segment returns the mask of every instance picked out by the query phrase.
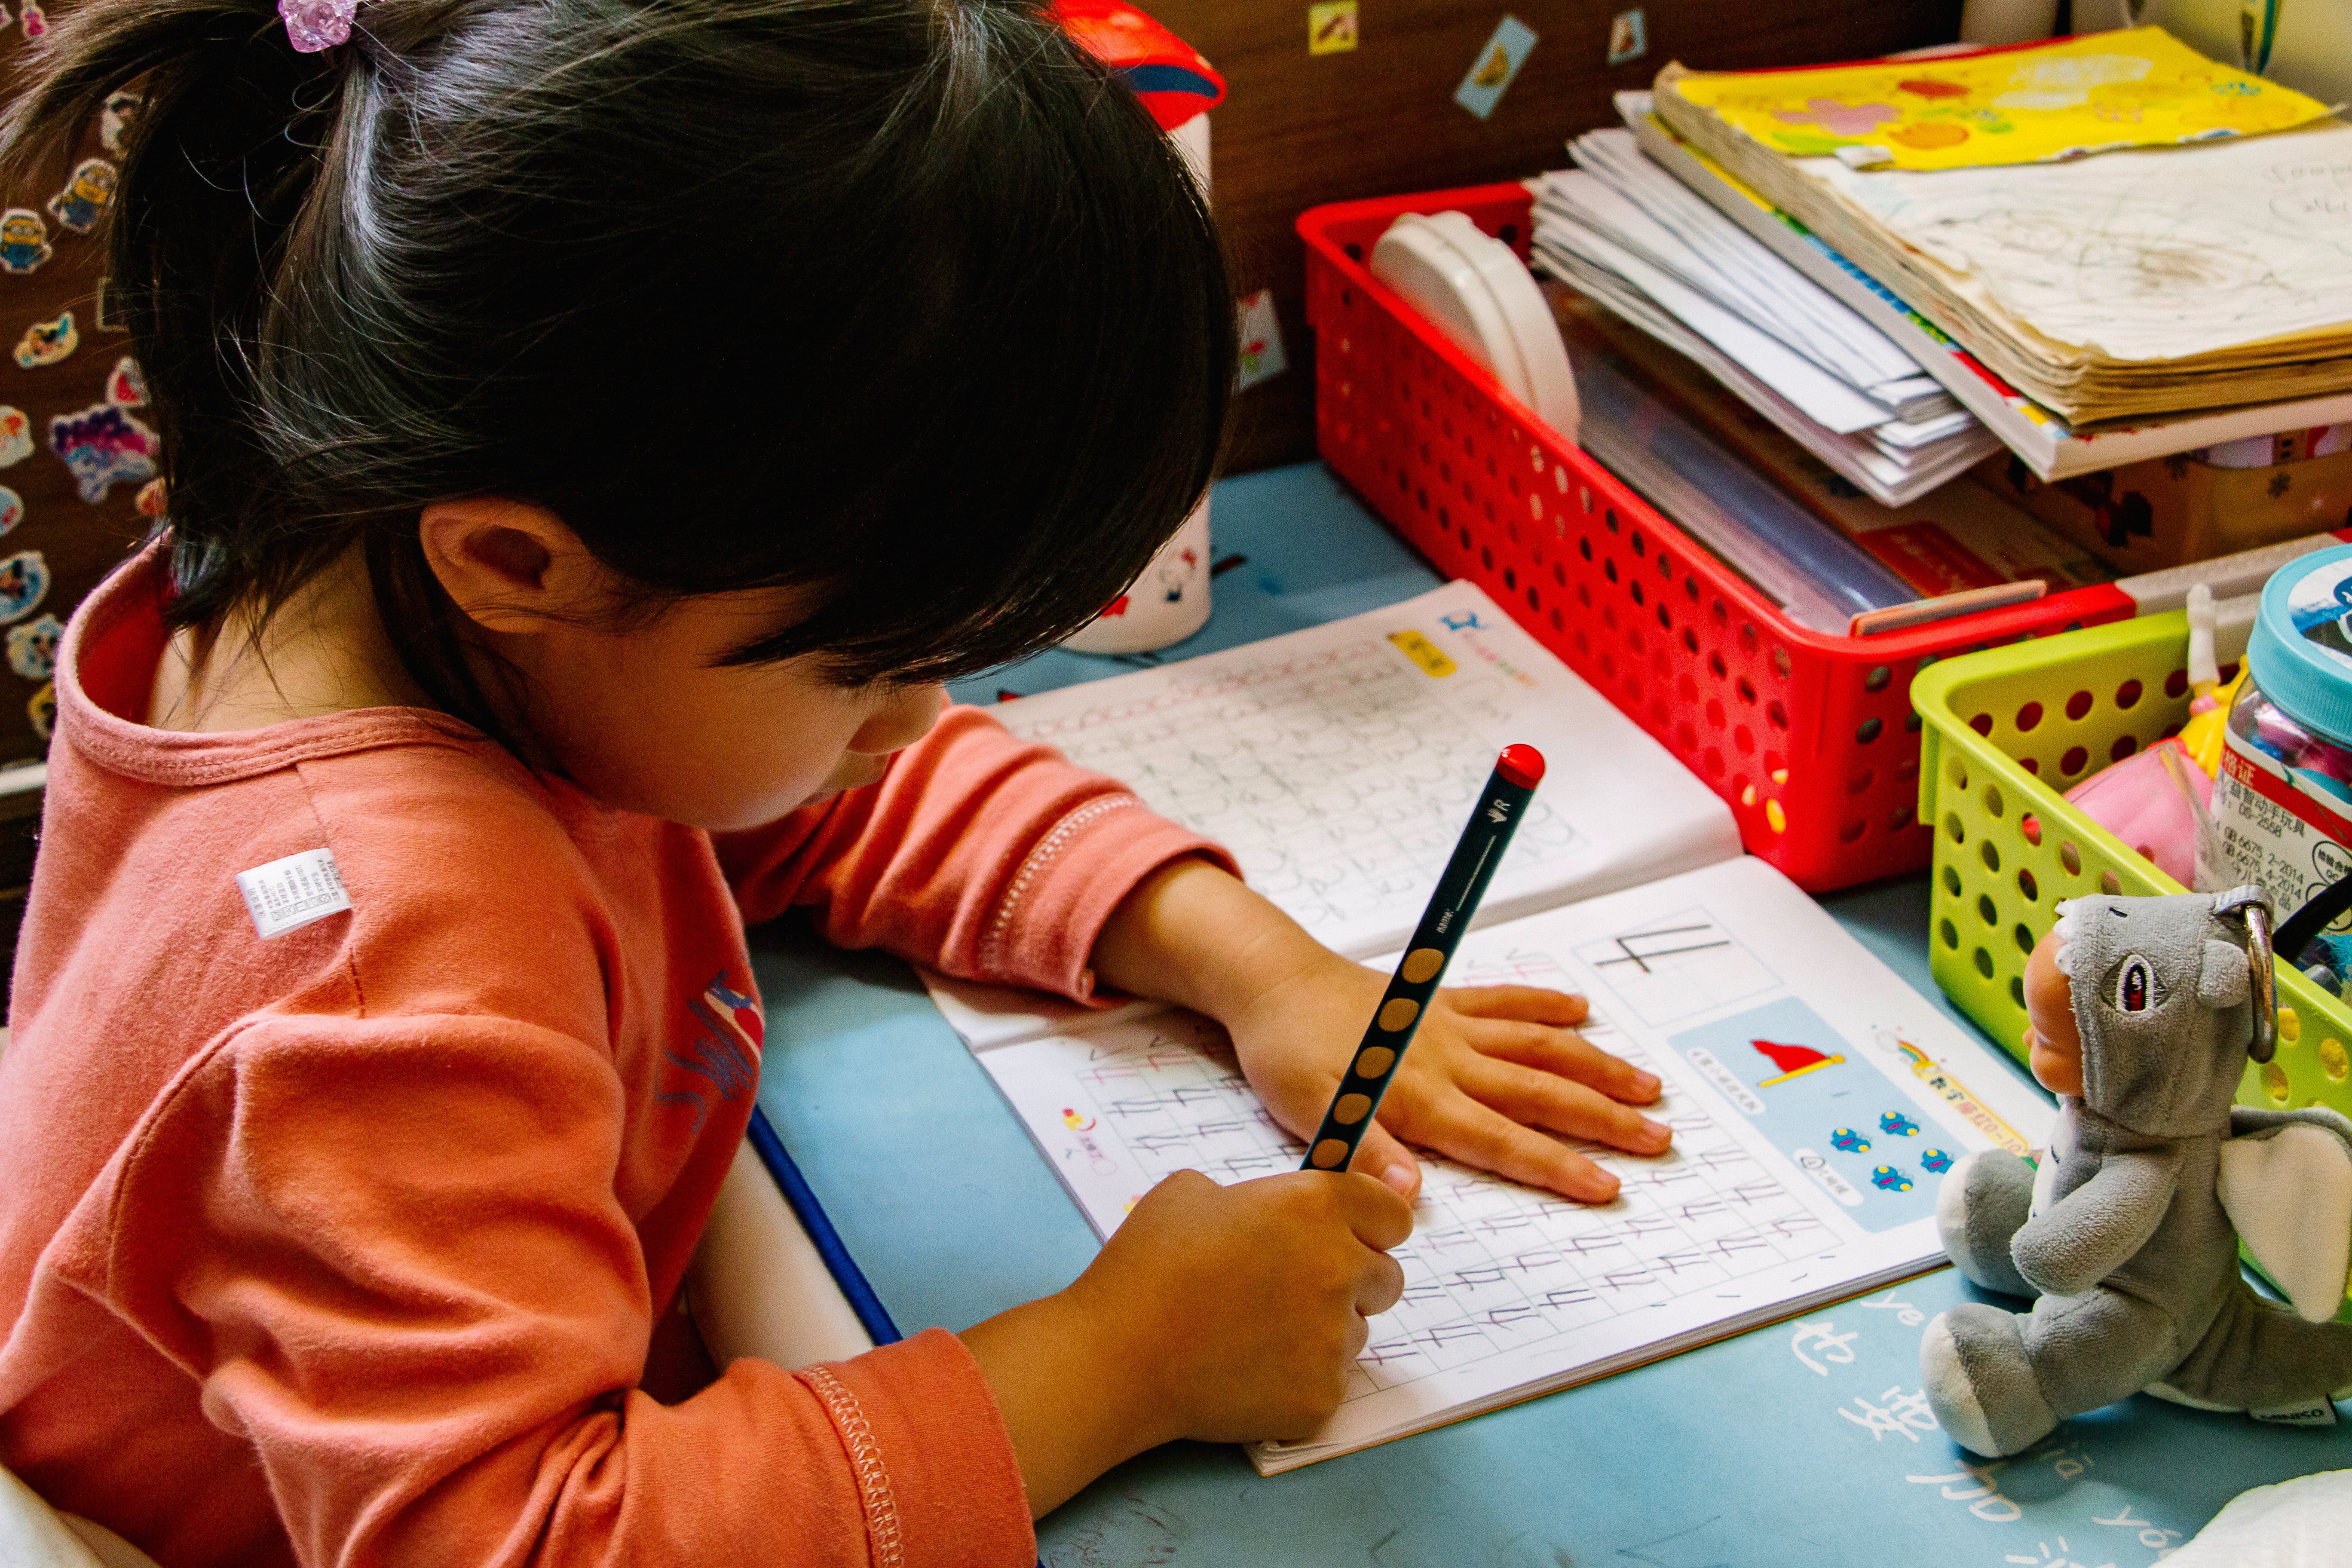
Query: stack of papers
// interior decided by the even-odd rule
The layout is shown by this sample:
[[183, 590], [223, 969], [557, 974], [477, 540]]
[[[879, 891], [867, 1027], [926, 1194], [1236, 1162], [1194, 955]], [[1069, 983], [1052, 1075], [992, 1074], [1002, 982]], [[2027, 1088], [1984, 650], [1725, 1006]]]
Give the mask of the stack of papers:
[[1752, 407], [1860, 489], [1887, 505], [1903, 505], [1957, 475], [1997, 447], [1999, 441], [1885, 335], [1648, 159], [1628, 131], [1604, 130], [1581, 136], [1570, 145], [1577, 168], [1543, 175], [1537, 187], [1535, 254], [1546, 270], [1703, 366]]
[[[1696, 74], [1671, 65], [1657, 79], [1655, 112], [1681, 136], [1879, 281], [2014, 386], [2074, 425], [2310, 397], [2352, 389], [2352, 206], [2342, 196], [2352, 157], [2352, 126], [2326, 118], [2309, 127], [2048, 163], [1924, 168], [1855, 166], [1901, 148], [1797, 144], [1766, 128], [1799, 112], [1844, 124], [1890, 106], [1820, 96], [1816, 108], [1757, 116], [1781, 84]], [[2111, 107], [2124, 116], [2160, 101], [2162, 51], [2139, 41], [2142, 31], [2104, 36], [2094, 70], [2067, 93], [2131, 92]], [[2019, 51], [2009, 69], [2033, 79], [1986, 102], [1952, 95], [1956, 127], [2018, 95], [2042, 96], [2033, 51]], [[1942, 61], [1919, 61], [1892, 96], [1972, 92], [1970, 83], [1942, 80]], [[2144, 53], [2150, 68], [2127, 81], [2116, 74]]]

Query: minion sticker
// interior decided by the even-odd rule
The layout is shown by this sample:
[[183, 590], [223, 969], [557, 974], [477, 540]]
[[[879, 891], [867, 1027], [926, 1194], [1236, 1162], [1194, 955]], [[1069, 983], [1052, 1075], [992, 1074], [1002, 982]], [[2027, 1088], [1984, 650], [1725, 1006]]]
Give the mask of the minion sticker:
[[27, 208], [11, 207], [0, 214], [0, 270], [21, 275], [35, 271], [50, 258], [54, 251], [47, 240], [47, 226], [40, 215]]
[[155, 457], [160, 446], [157, 435], [128, 411], [112, 404], [99, 404], [71, 415], [59, 415], [50, 421], [48, 440], [51, 450], [76, 475], [80, 499], [92, 504], [103, 502], [114, 482], [141, 483], [156, 477]]
[[114, 197], [119, 174], [113, 163], [101, 158], [91, 158], [75, 167], [65, 188], [48, 201], [47, 209], [62, 226], [78, 233], [89, 233]]
[[103, 106], [101, 120], [101, 142], [106, 152], [119, 154], [122, 150], [122, 134], [141, 109], [142, 100], [137, 94], [119, 90], [110, 96]]
[[32, 621], [9, 628], [5, 638], [5, 654], [10, 668], [29, 681], [48, 681], [54, 673], [58, 648], [66, 627], [55, 615], [44, 614]]
[[39, 551], [26, 551], [0, 560], [0, 623], [17, 621], [38, 607], [50, 587], [51, 576], [44, 557]]
[[28, 417], [23, 411], [13, 406], [0, 405], [0, 469], [11, 467], [32, 454], [33, 447]]
[[108, 402], [119, 407], [132, 408], [142, 406], [147, 402], [147, 394], [142, 375], [134, 357], [124, 355], [118, 358], [107, 382], [105, 395]]
[[54, 681], [41, 687], [26, 703], [28, 717], [37, 738], [46, 741], [49, 739], [54, 726], [57, 706]]
[[15, 347], [15, 360], [20, 368], [28, 370], [58, 363], [71, 354], [79, 345], [79, 335], [72, 311], [67, 310], [53, 321], [32, 323]]
[[25, 515], [25, 506], [20, 495], [12, 489], [0, 485], [0, 536], [11, 531], [22, 521]]

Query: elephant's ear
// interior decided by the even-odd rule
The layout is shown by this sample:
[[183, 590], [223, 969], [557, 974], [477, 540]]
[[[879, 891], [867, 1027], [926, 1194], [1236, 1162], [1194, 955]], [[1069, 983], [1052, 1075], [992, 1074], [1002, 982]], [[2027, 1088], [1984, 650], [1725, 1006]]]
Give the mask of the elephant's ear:
[[2352, 1144], [2337, 1118], [2321, 1119], [2294, 1111], [2249, 1134], [2228, 1139], [2221, 1147], [2216, 1193], [2257, 1267], [2286, 1295], [2298, 1315], [2312, 1321], [2326, 1321], [2344, 1305], [2352, 1262]]
[[2208, 938], [2204, 943], [2197, 987], [2198, 999], [2208, 1008], [2221, 1009], [2245, 1002], [2251, 994], [2251, 968], [2247, 952], [2229, 942]]

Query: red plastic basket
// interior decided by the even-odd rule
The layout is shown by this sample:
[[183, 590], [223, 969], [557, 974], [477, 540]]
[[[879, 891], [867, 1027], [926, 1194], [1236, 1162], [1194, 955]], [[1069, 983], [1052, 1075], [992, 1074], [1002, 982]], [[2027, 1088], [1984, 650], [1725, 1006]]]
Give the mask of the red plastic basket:
[[1523, 185], [1506, 184], [1314, 207], [1297, 223], [1307, 246], [1307, 323], [1317, 334], [1317, 438], [1322, 457], [1442, 573], [1475, 581], [1568, 664], [1656, 737], [1731, 805], [1748, 848], [1814, 892], [1927, 867], [1932, 836], [1916, 819], [1920, 722], [1908, 701], [1911, 677], [1935, 658], [2131, 616], [2132, 600], [2105, 584], [1870, 638], [1825, 636], [1791, 624], [1746, 583], [1533, 414], [1370, 274], [1361, 258], [1398, 215], [1459, 210], [1527, 256], [1532, 196]]

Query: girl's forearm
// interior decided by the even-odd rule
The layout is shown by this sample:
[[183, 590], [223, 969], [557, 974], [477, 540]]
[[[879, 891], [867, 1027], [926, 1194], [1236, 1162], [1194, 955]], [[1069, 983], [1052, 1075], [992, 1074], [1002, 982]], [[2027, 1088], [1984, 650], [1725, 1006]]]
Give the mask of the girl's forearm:
[[1340, 962], [1276, 906], [1221, 868], [1201, 858], [1174, 861], [1139, 882], [1107, 921], [1092, 953], [1097, 982], [1137, 995], [1172, 1002], [1230, 1024], [1256, 999], [1311, 971]]

